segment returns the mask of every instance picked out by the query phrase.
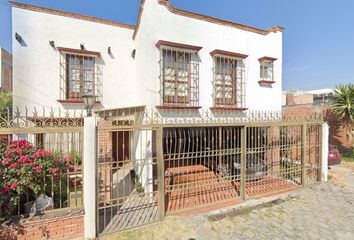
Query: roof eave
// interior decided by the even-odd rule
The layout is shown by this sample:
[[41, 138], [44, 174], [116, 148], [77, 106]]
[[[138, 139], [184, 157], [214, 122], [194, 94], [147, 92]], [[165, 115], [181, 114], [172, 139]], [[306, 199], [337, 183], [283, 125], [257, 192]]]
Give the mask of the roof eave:
[[104, 24], [123, 28], [129, 29], [131, 30], [135, 30], [135, 26], [109, 20], [90, 16], [74, 13], [60, 10], [54, 9], [38, 6], [26, 4], [14, 1], [9, 1], [11, 7], [16, 8], [39, 12], [61, 16], [68, 17], [81, 20], [87, 21]]

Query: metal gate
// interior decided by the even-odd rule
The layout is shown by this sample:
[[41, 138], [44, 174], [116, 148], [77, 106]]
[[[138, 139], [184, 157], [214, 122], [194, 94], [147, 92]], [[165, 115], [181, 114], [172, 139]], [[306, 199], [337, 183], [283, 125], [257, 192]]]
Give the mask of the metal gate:
[[172, 214], [226, 202], [238, 202], [257, 197], [275, 194], [295, 189], [302, 185], [315, 183], [321, 179], [321, 154], [322, 150], [321, 135], [321, 121], [293, 121], [276, 119], [272, 121], [268, 119], [227, 122], [196, 121], [190, 122], [173, 120], [164, 122], [153, 114], [149, 115], [142, 112], [138, 115], [120, 113], [117, 117], [103, 118], [98, 122], [97, 143], [97, 228], [99, 234], [123, 230], [162, 220], [166, 214]]
[[156, 131], [151, 129], [137, 129], [125, 128], [117, 125], [111, 121], [102, 121], [98, 123], [97, 142], [97, 186], [98, 190], [97, 203], [97, 229], [99, 234], [123, 230], [143, 225], [157, 221], [161, 218], [158, 207], [159, 203], [158, 194], [158, 176], [156, 148]]

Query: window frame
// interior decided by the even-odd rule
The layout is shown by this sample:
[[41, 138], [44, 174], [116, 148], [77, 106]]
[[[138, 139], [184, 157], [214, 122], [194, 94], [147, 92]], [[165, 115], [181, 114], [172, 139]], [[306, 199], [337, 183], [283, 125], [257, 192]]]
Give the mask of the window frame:
[[[259, 59], [260, 66], [259, 71], [259, 79], [260, 77], [259, 83], [268, 83], [270, 84], [275, 83], [274, 68], [274, 63], [277, 59], [276, 58], [268, 57], [263, 57]], [[264, 75], [268, 72], [270, 72], [270, 75], [269, 77], [268, 77]], [[270, 68], [270, 71], [268, 70], [266, 70], [266, 68]]]
[[155, 107], [158, 109], [189, 108], [193, 109], [196, 108], [200, 108], [199, 103], [199, 64], [200, 60], [198, 54], [199, 50], [203, 48], [201, 47], [159, 40], [156, 45], [159, 51], [160, 57], [159, 63], [160, 69], [160, 73], [159, 77], [160, 83], [160, 105]]
[[[91, 56], [81, 55], [67, 53], [65, 54], [66, 70], [65, 76], [66, 90], [65, 88], [66, 94], [65, 99], [68, 100], [82, 100], [82, 96], [88, 92], [90, 90], [85, 91], [85, 87], [87, 80], [85, 80], [85, 58], [92, 61], [92, 64], [90, 68], [92, 72], [91, 73], [91, 84], [92, 88], [91, 89], [92, 93], [95, 93], [95, 86], [96, 82], [95, 75], [95, 69], [96, 61], [95, 57]], [[80, 63], [79, 64], [79, 92], [75, 91], [70, 87], [72, 83], [69, 82], [73, 82], [77, 81], [75, 80], [70, 79], [70, 71], [72, 68], [70, 64], [69, 59], [73, 56], [74, 56], [74, 60], [79, 59]]]
[[[213, 59], [213, 79], [212, 83], [213, 89], [213, 105], [212, 110], [226, 109], [233, 110], [244, 110], [245, 100], [244, 92], [245, 90], [245, 74], [244, 76], [245, 68], [245, 60], [248, 56], [248, 55], [237, 53], [220, 50], [216, 49], [210, 53]], [[218, 92], [217, 88], [221, 86], [222, 88], [222, 96], [220, 97], [217, 96]], [[231, 87], [231, 98], [227, 97], [228, 92], [224, 90]], [[218, 79], [220, 68], [222, 73], [222, 80]], [[231, 81], [228, 81], [226, 78], [227, 76], [231, 76]], [[227, 68], [227, 65], [232, 66]], [[218, 65], [220, 63], [221, 68]], [[231, 84], [227, 83], [231, 82]]]
[[[237, 92], [236, 88], [237, 82], [237, 59], [227, 58], [218, 56], [214, 56], [215, 71], [214, 76], [214, 106], [218, 106], [222, 105], [227, 106], [235, 106], [236, 104]], [[222, 70], [221, 76], [222, 74], [222, 79], [216, 79], [216, 76], [221, 74], [217, 72], [217, 63], [218, 63], [217, 59], [223, 59], [225, 64], [225, 60], [228, 61], [232, 61], [231, 66], [231, 74], [226, 73], [226, 69], [227, 67], [225, 65], [218, 69]], [[218, 86], [222, 88], [222, 97], [217, 97], [217, 90]], [[225, 89], [227, 88], [231, 88], [231, 98], [226, 97], [227, 92]], [[227, 84], [226, 76], [231, 76], [231, 84]], [[217, 83], [217, 81], [221, 81], [221, 83]]]
[[[178, 50], [172, 50], [171, 53], [173, 53], [171, 59], [170, 64], [172, 64], [172, 68], [167, 67], [164, 65], [169, 65], [167, 60], [164, 59], [165, 53], [163, 52], [170, 50], [162, 48], [162, 53], [162, 76], [163, 78], [162, 83], [163, 87], [162, 92], [163, 104], [175, 103], [183, 105], [187, 105], [190, 103], [191, 97], [191, 53], [187, 52], [183, 52]], [[166, 83], [170, 84], [174, 84], [173, 95], [166, 95]], [[165, 73], [167, 69], [173, 69], [174, 75], [174, 79], [170, 80], [165, 79], [167, 78]], [[181, 85], [187, 85], [186, 93], [187, 92], [186, 96], [179, 96], [179, 90]], [[178, 62], [178, 54], [187, 55], [188, 60], [184, 62]], [[181, 80], [186, 77], [179, 76], [180, 72], [187, 71], [187, 81]], [[187, 68], [180, 69], [180, 64], [185, 65], [186, 63]]]
[[[89, 89], [96, 98], [96, 103], [100, 103], [102, 96], [102, 75], [103, 75], [100, 62], [101, 54], [100, 52], [84, 50], [80, 49], [76, 49], [61, 47], [57, 47], [59, 54], [60, 59], [59, 70], [60, 77], [59, 78], [60, 82], [59, 89], [59, 97], [58, 102], [64, 104], [69, 104], [76, 103], [80, 104], [84, 103], [82, 95], [89, 92], [84, 89]], [[67, 56], [73, 56], [73, 59], [78, 59], [82, 58], [84, 60], [79, 60], [80, 63], [73, 67], [77, 69], [77, 74], [76, 78], [78, 79], [76, 84], [79, 84], [78, 91], [73, 91], [69, 83], [70, 79], [69, 73], [70, 71], [68, 64], [69, 64]], [[86, 65], [85, 61], [91, 62], [90, 64]]]

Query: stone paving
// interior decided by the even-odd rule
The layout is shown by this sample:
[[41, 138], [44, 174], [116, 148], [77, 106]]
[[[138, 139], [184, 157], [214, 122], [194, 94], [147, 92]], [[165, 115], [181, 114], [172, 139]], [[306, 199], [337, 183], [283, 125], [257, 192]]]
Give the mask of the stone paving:
[[236, 214], [232, 212], [215, 217], [215, 215], [201, 215], [185, 217], [167, 217], [165, 221], [134, 230], [105, 236], [101, 239], [153, 239], [189, 240], [230, 239], [269, 239], [273, 240], [280, 239], [346, 239], [350, 240], [354, 239], [354, 163], [353, 166], [347, 167], [339, 166], [331, 167], [330, 172], [329, 182], [303, 188], [281, 197], [278, 203], [254, 209], [250, 211], [240, 211]]

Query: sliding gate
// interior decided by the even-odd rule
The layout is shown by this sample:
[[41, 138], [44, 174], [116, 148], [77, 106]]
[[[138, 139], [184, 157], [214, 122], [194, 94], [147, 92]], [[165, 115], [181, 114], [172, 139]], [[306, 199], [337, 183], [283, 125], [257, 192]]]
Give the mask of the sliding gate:
[[97, 229], [99, 234], [128, 229], [161, 220], [167, 215], [222, 203], [234, 203], [257, 197], [275, 194], [295, 189], [302, 185], [319, 181], [321, 176], [321, 123], [258, 122], [252, 123], [248, 122], [229, 124], [165, 124], [155, 124], [135, 126], [129, 121], [99, 120], [98, 125], [97, 142]]

